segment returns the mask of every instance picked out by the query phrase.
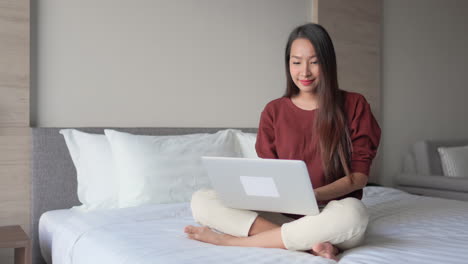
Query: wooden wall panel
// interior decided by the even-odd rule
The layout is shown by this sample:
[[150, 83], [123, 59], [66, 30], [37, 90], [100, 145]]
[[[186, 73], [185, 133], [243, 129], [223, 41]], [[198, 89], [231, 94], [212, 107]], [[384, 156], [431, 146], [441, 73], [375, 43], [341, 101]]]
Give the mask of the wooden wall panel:
[[[382, 104], [381, 95], [381, 44], [382, 0], [314, 0], [317, 8], [316, 20], [327, 29], [334, 43], [337, 58], [339, 82], [341, 88], [345, 90], [358, 92], [364, 95], [371, 105], [373, 113], [382, 126], [381, 111]], [[381, 153], [375, 158], [371, 172], [371, 180], [374, 182], [379, 182], [380, 160]]]
[[0, 127], [22, 127], [29, 126], [29, 1], [25, 0], [2, 0], [0, 7], [0, 91]]
[[325, 27], [331, 36], [334, 43], [337, 57], [339, 81], [341, 88], [348, 90], [359, 92], [365, 95], [368, 100], [371, 104], [376, 117], [380, 119], [380, 108], [381, 104], [380, 95], [380, 57], [381, 49], [380, 45], [381, 37], [381, 0], [356, 0], [352, 1], [340, 0], [320, 0], [318, 4], [318, 22]]
[[[30, 25], [29, 0], [2, 0], [0, 4], [0, 122], [0, 226], [18, 224], [22, 226], [25, 231], [29, 233], [29, 184], [30, 131], [29, 124], [29, 32]], [[1, 249], [0, 254], [0, 263], [13, 263], [13, 249]]]

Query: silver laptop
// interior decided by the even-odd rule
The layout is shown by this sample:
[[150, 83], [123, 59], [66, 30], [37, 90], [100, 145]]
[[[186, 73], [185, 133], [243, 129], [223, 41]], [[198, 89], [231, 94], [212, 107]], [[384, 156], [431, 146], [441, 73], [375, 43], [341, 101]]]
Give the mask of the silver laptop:
[[305, 215], [316, 215], [320, 212], [317, 204], [312, 186], [305, 163], [300, 160], [260, 159], [216, 157], [202, 157], [202, 162], [211, 180], [212, 185], [219, 197], [225, 205], [232, 208], [285, 213]]

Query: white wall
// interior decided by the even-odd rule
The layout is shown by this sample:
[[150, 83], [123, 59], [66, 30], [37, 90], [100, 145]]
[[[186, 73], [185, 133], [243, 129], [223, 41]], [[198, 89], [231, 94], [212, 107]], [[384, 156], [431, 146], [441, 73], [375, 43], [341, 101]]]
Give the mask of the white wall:
[[37, 80], [33, 80], [31, 104], [31, 124], [44, 127], [111, 126], [230, 127], [257, 127], [261, 109], [267, 102], [283, 95], [285, 84], [283, 54], [288, 34], [295, 26], [311, 21], [311, 0], [305, 0], [234, 0], [135, 0], [88, 0], [72, 1], [40, 0], [36, 5], [33, 16], [37, 22], [34, 37], [32, 73]]
[[390, 185], [394, 177], [400, 170], [403, 156], [409, 149], [410, 144], [418, 140], [427, 139], [445, 139], [468, 138], [468, 110], [466, 103], [468, 96], [468, 1], [460, 0], [385, 0], [383, 11], [383, 127], [383, 144], [380, 150], [383, 154], [383, 183]]

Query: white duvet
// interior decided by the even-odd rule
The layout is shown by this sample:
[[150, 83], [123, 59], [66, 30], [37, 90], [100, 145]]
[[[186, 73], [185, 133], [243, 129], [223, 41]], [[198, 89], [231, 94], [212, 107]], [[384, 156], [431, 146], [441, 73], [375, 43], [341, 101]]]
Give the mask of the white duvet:
[[[82, 264], [101, 263], [124, 264], [186, 263], [334, 263], [333, 261], [302, 252], [296, 252], [279, 249], [228, 247], [216, 246], [188, 239], [183, 232], [183, 227], [189, 224], [195, 224], [188, 203], [156, 205], [104, 211], [82, 214], [77, 214], [58, 224], [51, 235], [52, 261], [56, 264]], [[369, 207], [370, 221], [366, 235], [366, 240], [362, 246], [349, 250], [340, 255], [340, 263], [468, 263], [468, 202], [457, 201], [411, 195], [395, 189], [380, 187], [365, 187], [363, 202]]]

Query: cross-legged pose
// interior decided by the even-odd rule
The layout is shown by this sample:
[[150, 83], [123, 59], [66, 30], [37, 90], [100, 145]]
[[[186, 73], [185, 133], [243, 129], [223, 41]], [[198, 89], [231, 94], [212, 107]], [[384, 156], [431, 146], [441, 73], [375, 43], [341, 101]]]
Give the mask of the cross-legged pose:
[[363, 189], [367, 182], [371, 163], [377, 152], [381, 131], [365, 98], [360, 94], [339, 89], [335, 53], [333, 44], [326, 30], [321, 25], [309, 23], [296, 28], [291, 32], [286, 46], [285, 59], [287, 81], [285, 95], [268, 103], [262, 111], [255, 148], [260, 158], [302, 160], [306, 163], [317, 201], [323, 207], [318, 215], [306, 216], [275, 213], [267, 213], [229, 208], [223, 205], [213, 190], [206, 189], [195, 192], [192, 198], [191, 206], [194, 219], [203, 226], [187, 226], [184, 231], [189, 238], [216, 245], [279, 248], [291, 250], [309, 251], [315, 255], [337, 260], [336, 255], [341, 251], [358, 246], [363, 241], [369, 218], [366, 207], [361, 201]]

